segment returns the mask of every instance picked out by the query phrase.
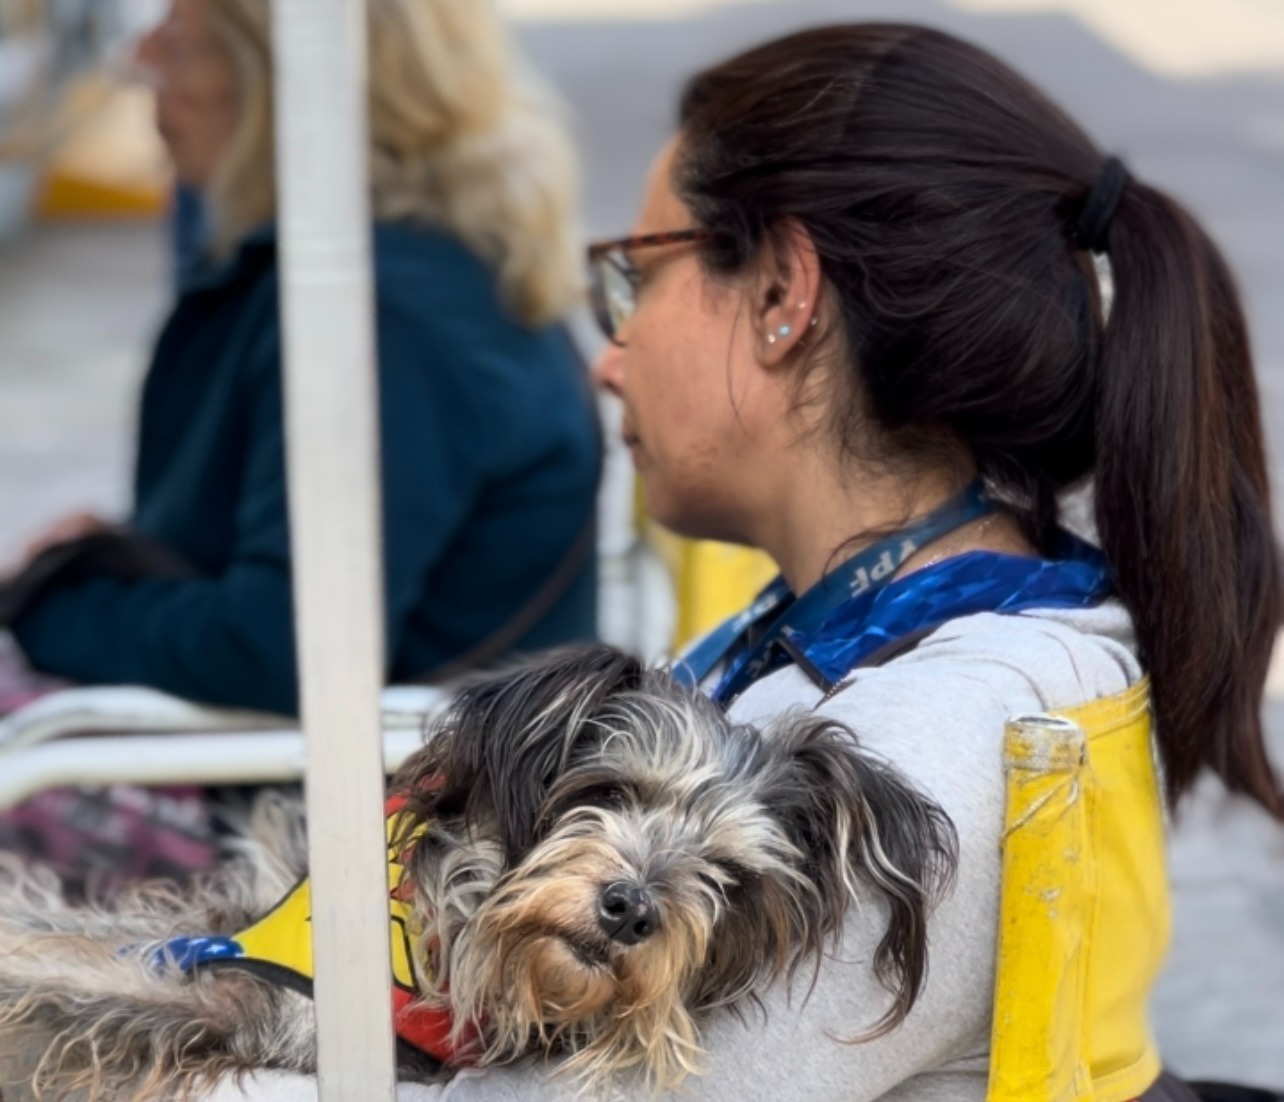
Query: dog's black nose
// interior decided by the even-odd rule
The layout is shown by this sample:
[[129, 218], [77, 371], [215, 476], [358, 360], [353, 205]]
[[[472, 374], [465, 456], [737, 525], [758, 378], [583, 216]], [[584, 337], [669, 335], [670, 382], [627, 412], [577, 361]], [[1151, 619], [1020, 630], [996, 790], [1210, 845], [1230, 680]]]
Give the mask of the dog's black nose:
[[613, 941], [626, 946], [634, 946], [650, 938], [660, 927], [659, 911], [652, 896], [644, 887], [624, 882], [617, 882], [607, 886], [600, 894], [598, 919], [600, 928]]

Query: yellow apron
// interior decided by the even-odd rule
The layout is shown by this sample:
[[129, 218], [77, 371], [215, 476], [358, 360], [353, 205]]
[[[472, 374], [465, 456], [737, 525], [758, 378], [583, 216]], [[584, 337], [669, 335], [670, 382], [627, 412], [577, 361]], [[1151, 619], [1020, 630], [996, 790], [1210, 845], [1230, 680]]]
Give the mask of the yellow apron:
[[1153, 744], [1148, 682], [1079, 708], [1009, 721], [1005, 736], [1007, 795], [1000, 927], [988, 1102], [1126, 1102], [1141, 1095], [1159, 1077], [1160, 1059], [1148, 1023], [1147, 1002], [1169, 942], [1171, 917], [1164, 844], [1164, 811]]

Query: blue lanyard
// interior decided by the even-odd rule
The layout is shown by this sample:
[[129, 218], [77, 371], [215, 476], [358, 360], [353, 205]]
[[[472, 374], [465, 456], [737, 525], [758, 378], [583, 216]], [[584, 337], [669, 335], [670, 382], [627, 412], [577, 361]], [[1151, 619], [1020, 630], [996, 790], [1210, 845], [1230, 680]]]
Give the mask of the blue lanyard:
[[1063, 531], [1053, 560], [984, 551], [971, 552], [921, 570], [884, 588], [855, 598], [839, 609], [814, 633], [789, 637], [789, 656], [818, 686], [827, 691], [845, 679], [850, 672], [889, 648], [896, 650], [909, 639], [920, 639], [952, 620], [985, 612], [1007, 615], [1036, 610], [1089, 608], [1107, 599], [1112, 591], [1108, 563], [1098, 549]]
[[[746, 611], [731, 618], [679, 658], [673, 669], [676, 678], [690, 685], [700, 685], [720, 664], [730, 663], [713, 696], [720, 701], [733, 699], [763, 674], [780, 656], [781, 642], [787, 637], [815, 633], [841, 605], [874, 592], [889, 584], [900, 568], [923, 547], [992, 512], [979, 480], [932, 513], [856, 554], [822, 579], [796, 600], [781, 577], [772, 582]], [[765, 625], [769, 625], [754, 643], [749, 638]]]

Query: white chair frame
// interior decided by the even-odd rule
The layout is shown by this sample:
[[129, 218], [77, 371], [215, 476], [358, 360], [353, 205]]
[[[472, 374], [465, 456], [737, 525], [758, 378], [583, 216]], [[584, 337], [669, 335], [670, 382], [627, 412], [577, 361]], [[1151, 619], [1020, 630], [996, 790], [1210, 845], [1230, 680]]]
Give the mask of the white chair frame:
[[[306, 740], [296, 721], [268, 714], [204, 707], [151, 689], [131, 687], [71, 689], [44, 697], [0, 720], [0, 809], [9, 807], [45, 789], [63, 785], [105, 786], [116, 782], [146, 785], [284, 783], [304, 779], [307, 759]], [[422, 745], [424, 724], [448, 705], [451, 696], [440, 688], [405, 686], [385, 689], [380, 698], [384, 769], [391, 774]]]

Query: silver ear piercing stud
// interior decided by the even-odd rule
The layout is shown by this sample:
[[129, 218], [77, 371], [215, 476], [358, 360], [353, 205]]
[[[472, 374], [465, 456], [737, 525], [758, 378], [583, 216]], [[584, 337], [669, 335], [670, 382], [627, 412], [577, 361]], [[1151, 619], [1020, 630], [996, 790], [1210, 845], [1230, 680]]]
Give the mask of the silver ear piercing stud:
[[789, 337], [792, 333], [791, 327], [787, 326], [780, 327], [779, 333], [780, 337], [785, 338]]

